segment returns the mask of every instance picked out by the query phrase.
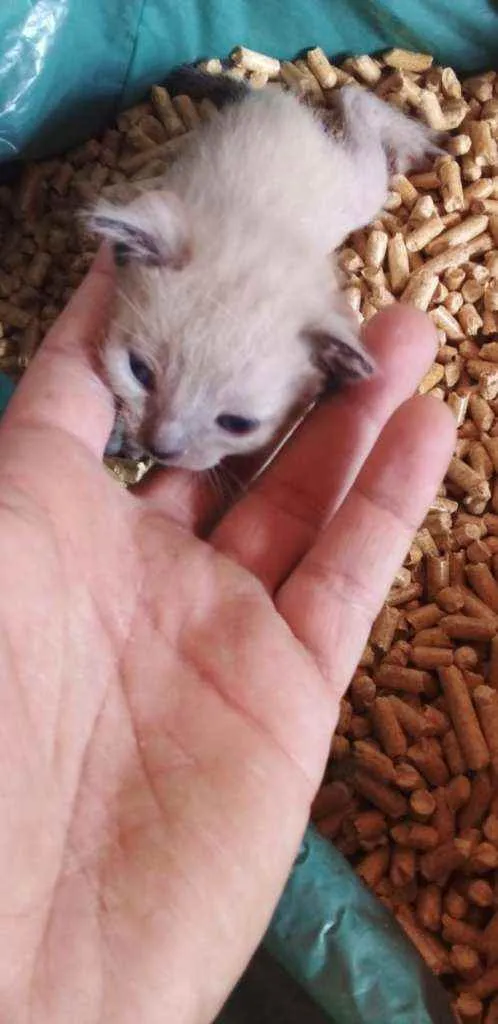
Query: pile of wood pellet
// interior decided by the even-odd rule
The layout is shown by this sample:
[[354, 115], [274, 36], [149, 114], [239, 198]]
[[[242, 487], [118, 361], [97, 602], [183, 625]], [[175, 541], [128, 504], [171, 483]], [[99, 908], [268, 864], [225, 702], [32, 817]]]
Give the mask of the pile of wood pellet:
[[[448, 152], [429, 172], [393, 177], [387, 205], [373, 225], [351, 237], [339, 255], [347, 297], [362, 322], [396, 299], [429, 311], [441, 341], [437, 358], [419, 387], [450, 405], [459, 425], [458, 446], [446, 479], [399, 572], [344, 701], [324, 783], [312, 807], [316, 825], [353, 861], [361, 878], [392, 909], [411, 940], [451, 992], [462, 1024], [498, 1023], [498, 674], [498, 79], [493, 71], [462, 82], [451, 68], [434, 67], [431, 57], [394, 49], [379, 59], [361, 55], [334, 67], [318, 47], [291, 64], [238, 47], [225, 67], [216, 59], [204, 63], [205, 70], [247, 80], [255, 88], [288, 88], [313, 106], [327, 108], [334, 90], [353, 79], [438, 130], [449, 131]], [[187, 95], [171, 98], [163, 87], [155, 86], [149, 99], [119, 116], [114, 127], [60, 158], [26, 165], [17, 184], [0, 186], [0, 368], [18, 376], [89, 265], [96, 247], [75, 214], [99, 193], [126, 192], [165, 170], [202, 120], [219, 116], [208, 99], [195, 104]], [[124, 481], [134, 480], [145, 467], [119, 466]]]

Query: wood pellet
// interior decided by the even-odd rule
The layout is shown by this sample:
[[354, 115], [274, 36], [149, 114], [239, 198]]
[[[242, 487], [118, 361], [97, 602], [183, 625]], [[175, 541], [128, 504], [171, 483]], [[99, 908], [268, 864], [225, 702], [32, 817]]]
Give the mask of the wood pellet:
[[[318, 110], [329, 107], [335, 89], [353, 80], [447, 135], [446, 153], [422, 173], [393, 176], [386, 205], [372, 225], [349, 238], [339, 254], [345, 297], [361, 324], [394, 300], [417, 306], [431, 317], [440, 343], [435, 360], [418, 389], [448, 404], [458, 424], [458, 445], [443, 484], [397, 575], [345, 697], [324, 780], [311, 809], [316, 827], [350, 859], [361, 878], [395, 915], [406, 934], [451, 993], [456, 1018], [464, 1024], [491, 1024], [498, 1019], [498, 474], [498, 80], [493, 71], [461, 81], [452, 68], [436, 66], [430, 55], [394, 48], [379, 58], [357, 54], [338, 66], [317, 46], [292, 63], [239, 46], [224, 64], [216, 56], [202, 63], [205, 71], [244, 79], [254, 88], [288, 89]], [[137, 183], [163, 173], [201, 123], [218, 115], [210, 100], [195, 102], [188, 96], [171, 97], [160, 82], [147, 99], [119, 115], [115, 126], [58, 158], [27, 164], [14, 185], [0, 185], [0, 368], [17, 378], [89, 267], [96, 246], [76, 213], [100, 193], [129, 196]], [[108, 465], [124, 486], [135, 481], [147, 467], [115, 458]]]

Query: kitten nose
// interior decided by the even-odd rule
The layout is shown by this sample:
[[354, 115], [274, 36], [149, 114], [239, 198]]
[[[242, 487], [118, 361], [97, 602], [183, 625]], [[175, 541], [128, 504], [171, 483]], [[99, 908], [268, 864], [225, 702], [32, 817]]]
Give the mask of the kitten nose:
[[188, 446], [188, 440], [183, 423], [173, 420], [153, 423], [145, 435], [145, 444], [151, 455], [160, 462], [173, 462], [185, 454]]
[[185, 453], [185, 449], [177, 448], [179, 449], [163, 450], [153, 446], [149, 446], [149, 452], [152, 457], [158, 461], [165, 462], [173, 460], [178, 458]]

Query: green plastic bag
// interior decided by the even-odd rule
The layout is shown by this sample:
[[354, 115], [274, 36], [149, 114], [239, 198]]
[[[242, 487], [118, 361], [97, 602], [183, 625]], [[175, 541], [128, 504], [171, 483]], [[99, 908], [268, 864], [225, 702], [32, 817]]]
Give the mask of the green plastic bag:
[[307, 831], [298, 857], [266, 937], [265, 944], [268, 950], [311, 995], [334, 1024], [454, 1024], [454, 1018], [445, 992], [406, 938], [394, 918], [362, 884], [342, 855], [311, 827]]
[[0, 372], [0, 416], [7, 405], [10, 398], [14, 391], [15, 387], [14, 382], [5, 374]]
[[[393, 917], [361, 883], [341, 854], [311, 827], [307, 831], [293, 869], [263, 945], [283, 970], [273, 972], [269, 961], [257, 955], [215, 1024], [290, 1024], [452, 1024], [456, 1024], [446, 993], [407, 940]], [[297, 981], [313, 1002], [306, 1006], [294, 987]], [[262, 1009], [256, 1017], [254, 1010], [259, 1005]], [[317, 1018], [315, 1006], [321, 1011]]]

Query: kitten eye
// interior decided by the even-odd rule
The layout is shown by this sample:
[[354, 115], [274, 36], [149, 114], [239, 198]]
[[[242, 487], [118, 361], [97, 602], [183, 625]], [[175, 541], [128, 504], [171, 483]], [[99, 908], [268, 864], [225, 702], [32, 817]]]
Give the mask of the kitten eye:
[[154, 377], [152, 369], [139, 357], [134, 353], [130, 351], [129, 354], [129, 361], [131, 372], [138, 382], [148, 391], [152, 390], [154, 382]]
[[230, 414], [221, 414], [216, 418], [216, 423], [224, 430], [235, 435], [243, 435], [251, 432], [259, 427], [259, 421], [255, 419], [249, 419], [241, 416]]

